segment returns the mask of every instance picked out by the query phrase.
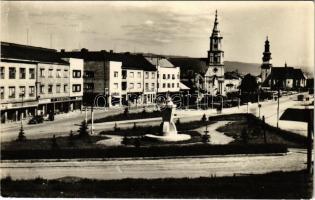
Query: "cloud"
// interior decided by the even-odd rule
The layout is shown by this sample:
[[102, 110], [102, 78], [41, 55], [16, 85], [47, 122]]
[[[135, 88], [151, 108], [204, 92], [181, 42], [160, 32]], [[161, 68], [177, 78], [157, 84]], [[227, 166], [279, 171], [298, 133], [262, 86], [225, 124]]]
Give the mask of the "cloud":
[[145, 23], [146, 25], [151, 26], [155, 23], [154, 22], [150, 20], [146, 20]]

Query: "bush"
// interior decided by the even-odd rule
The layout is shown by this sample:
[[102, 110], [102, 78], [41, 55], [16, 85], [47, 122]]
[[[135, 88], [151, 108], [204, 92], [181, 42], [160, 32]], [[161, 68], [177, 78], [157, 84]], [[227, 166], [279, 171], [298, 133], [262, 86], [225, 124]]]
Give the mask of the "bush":
[[206, 114], [204, 114], [201, 119], [202, 122], [206, 122], [207, 120]]
[[117, 123], [115, 123], [114, 128], [114, 132], [120, 131], [120, 129], [117, 125]]

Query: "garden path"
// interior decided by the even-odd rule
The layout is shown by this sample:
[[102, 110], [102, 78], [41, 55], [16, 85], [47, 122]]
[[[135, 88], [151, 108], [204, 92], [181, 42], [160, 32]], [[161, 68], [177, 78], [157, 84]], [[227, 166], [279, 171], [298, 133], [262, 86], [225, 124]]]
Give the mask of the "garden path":
[[[210, 144], [227, 144], [233, 141], [234, 139], [231, 137], [225, 135], [221, 132], [216, 131], [216, 129], [222, 126], [224, 126], [229, 123], [232, 123], [229, 121], [219, 121], [215, 123], [208, 126], [208, 129], [210, 137]], [[206, 128], [205, 126], [201, 127], [193, 130], [196, 131], [203, 135], [206, 134], [203, 132], [207, 129]]]

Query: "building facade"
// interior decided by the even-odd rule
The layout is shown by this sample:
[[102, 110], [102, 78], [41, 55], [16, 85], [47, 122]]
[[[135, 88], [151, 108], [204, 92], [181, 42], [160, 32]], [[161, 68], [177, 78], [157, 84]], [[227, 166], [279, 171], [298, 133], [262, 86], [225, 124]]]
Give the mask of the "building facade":
[[158, 94], [175, 93], [179, 93], [180, 91], [180, 68], [175, 66], [165, 58], [153, 57], [146, 57], [147, 60], [156, 67], [157, 71], [156, 87], [157, 85], [156, 91]]
[[[74, 103], [78, 101], [76, 98], [81, 98], [83, 93], [71, 93], [70, 87], [71, 83], [70, 78], [71, 63], [74, 61], [65, 61], [59, 57], [56, 50], [17, 44], [1, 42], [1, 80], [0, 84], [1, 90], [1, 121], [4, 123], [8, 121], [17, 121], [28, 116], [41, 115], [45, 115], [49, 113], [55, 113], [66, 112], [80, 108], [81, 100], [77, 103], [77, 106], [70, 106]], [[78, 60], [73, 64], [82, 70], [83, 66]], [[75, 85], [82, 85], [82, 76]]]

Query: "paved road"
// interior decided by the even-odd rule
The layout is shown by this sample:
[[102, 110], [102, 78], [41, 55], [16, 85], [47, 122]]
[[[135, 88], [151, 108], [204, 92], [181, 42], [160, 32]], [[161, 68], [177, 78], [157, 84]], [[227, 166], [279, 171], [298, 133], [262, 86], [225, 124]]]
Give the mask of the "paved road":
[[188, 177], [192, 178], [201, 176], [208, 177], [212, 175], [221, 176], [232, 176], [235, 174], [257, 174], [275, 171], [291, 171], [304, 169], [306, 166], [306, 151], [301, 149], [290, 149], [289, 153], [285, 155], [281, 155], [231, 156], [208, 157], [210, 156], [199, 157], [173, 158], [167, 159], [131, 159], [97, 160], [83, 160], [35, 161], [2, 161], [0, 168], [2, 178], [9, 175], [14, 179], [27, 179], [39, 177], [50, 179], [72, 176], [85, 178], [102, 179], [144, 178], [177, 178]]
[[[52, 122], [46, 122], [42, 124], [34, 125], [24, 125], [25, 129], [25, 134], [28, 139], [44, 138], [50, 137], [54, 134], [57, 136], [68, 135], [71, 130], [75, 131], [78, 130], [78, 125], [85, 117], [85, 113], [78, 112], [72, 114], [61, 116], [56, 116], [56, 120]], [[210, 109], [208, 110], [176, 110], [177, 118], [181, 118], [181, 122], [188, 122], [200, 119], [204, 113], [208, 116], [218, 115], [215, 110]], [[260, 116], [265, 115], [267, 123], [271, 124], [272, 126], [276, 126], [277, 118], [277, 101], [272, 100], [268, 101], [262, 102], [261, 112]], [[280, 121], [279, 127], [283, 129], [295, 132], [299, 134], [306, 135], [307, 123], [297, 122]], [[18, 131], [19, 131], [19, 124], [13, 125], [15, 126], [1, 127], [1, 141], [3, 142], [17, 139]], [[222, 114], [245, 113], [248, 111], [258, 116], [258, 104], [256, 103], [249, 106], [245, 105], [239, 107], [227, 108], [222, 111]], [[300, 102], [296, 101], [297, 95], [290, 96], [287, 96], [280, 98], [280, 116], [287, 108], [294, 107], [300, 104]], [[137, 125], [142, 126], [159, 125], [161, 121], [161, 117], [156, 119], [144, 120], [138, 120]], [[115, 114], [122, 112], [122, 110], [117, 110], [103, 111], [99, 110], [95, 112], [95, 119]], [[101, 124], [95, 124], [95, 133], [105, 130], [113, 129], [115, 123], [105, 123]], [[122, 128], [133, 127], [133, 122], [128, 123], [122, 122], [116, 122]], [[143, 109], [141, 108], [135, 111], [140, 111]]]

